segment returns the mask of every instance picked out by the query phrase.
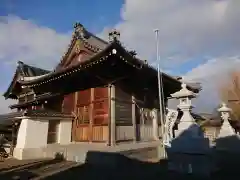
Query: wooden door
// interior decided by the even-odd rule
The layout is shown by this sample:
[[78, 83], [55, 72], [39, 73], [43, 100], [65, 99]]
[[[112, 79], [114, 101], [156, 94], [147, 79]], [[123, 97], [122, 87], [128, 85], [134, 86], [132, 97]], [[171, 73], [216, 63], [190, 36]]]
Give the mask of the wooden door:
[[87, 141], [100, 142], [107, 141], [108, 139], [108, 107], [109, 109], [108, 102], [108, 88], [93, 88], [95, 89], [90, 89], [78, 92], [77, 99], [78, 99], [76, 105], [75, 111], [73, 112], [74, 116], [75, 117], [73, 121], [72, 140], [75, 141]]
[[90, 103], [91, 93], [90, 89], [88, 89], [83, 91], [77, 92], [75, 94], [75, 101], [76, 99], [74, 111], [73, 113], [75, 118], [74, 117], [73, 124], [72, 136], [73, 141], [90, 141], [91, 139], [91, 130], [89, 126], [90, 122], [90, 118], [91, 110]]
[[93, 141], [102, 142], [106, 142], [108, 139], [108, 111], [109, 107], [108, 100], [108, 88], [104, 87], [105, 88], [95, 88], [94, 91], [93, 96], [94, 94], [93, 103], [93, 120], [92, 135], [92, 139]]
[[80, 106], [82, 107], [77, 107], [77, 112], [75, 113], [74, 114], [75, 117], [73, 125], [74, 127], [74, 141], [90, 141], [91, 137], [90, 136], [91, 134], [89, 126], [90, 117], [89, 110], [89, 106]]

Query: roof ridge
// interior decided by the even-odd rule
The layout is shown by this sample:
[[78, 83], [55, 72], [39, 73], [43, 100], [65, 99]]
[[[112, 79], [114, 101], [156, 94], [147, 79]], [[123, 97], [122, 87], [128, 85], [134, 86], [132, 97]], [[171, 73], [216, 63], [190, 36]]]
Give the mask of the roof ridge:
[[94, 53], [96, 53], [103, 49], [100, 49], [102, 48], [93, 45], [86, 40], [90, 37], [89, 36], [94, 38], [100, 41], [106, 45], [110, 44], [106, 41], [98, 37], [92, 33], [87, 30], [86, 29], [83, 25], [77, 22], [74, 26], [74, 30], [71, 37], [70, 43], [68, 45], [67, 49], [63, 55], [62, 56], [59, 63], [58, 64], [55, 69], [61, 65], [65, 59], [69, 54], [75, 43], [78, 39], [82, 41], [83, 42], [83, 46]]
[[17, 64], [18, 62], [18, 67], [21, 66], [23, 66], [31, 68], [37, 69], [42, 71], [51, 72], [50, 70], [45, 70], [47, 69], [40, 68], [36, 66], [27, 64], [22, 61], [18, 61]]

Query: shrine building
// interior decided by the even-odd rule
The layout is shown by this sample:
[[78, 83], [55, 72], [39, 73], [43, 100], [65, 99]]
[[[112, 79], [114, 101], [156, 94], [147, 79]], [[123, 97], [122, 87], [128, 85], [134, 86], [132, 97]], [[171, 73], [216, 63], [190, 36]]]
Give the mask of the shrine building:
[[[159, 108], [158, 74], [156, 69], [147, 63], [147, 61], [139, 59], [134, 51], [129, 51], [124, 47], [120, 41], [120, 33], [115, 30], [109, 33], [109, 41], [105, 41], [87, 31], [83, 25], [76, 23], [74, 27], [74, 31], [68, 47], [57, 66], [50, 71], [31, 66], [19, 61], [13, 78], [8, 88], [4, 94], [5, 99], [16, 99], [17, 103], [10, 106], [13, 112], [6, 114], [0, 115], [0, 129], [2, 134], [4, 134], [11, 148], [9, 153], [19, 159], [26, 159], [46, 157], [51, 157], [54, 153], [61, 152], [63, 148], [67, 148], [73, 145], [89, 146], [99, 144], [95, 147], [116, 147], [122, 144], [126, 144], [136, 146], [142, 142], [155, 142], [161, 140], [161, 128]], [[178, 91], [181, 87], [181, 79], [162, 73], [163, 90], [164, 98], [163, 106], [167, 107], [167, 100], [171, 93]], [[187, 84], [187, 88], [195, 92], [199, 92], [200, 88], [199, 84]]]

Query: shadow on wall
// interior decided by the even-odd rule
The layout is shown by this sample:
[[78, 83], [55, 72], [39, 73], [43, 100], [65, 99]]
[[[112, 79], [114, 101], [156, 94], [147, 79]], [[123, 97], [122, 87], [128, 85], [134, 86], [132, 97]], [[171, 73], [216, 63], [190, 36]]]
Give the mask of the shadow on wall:
[[[69, 169], [47, 177], [43, 179], [57, 179], [55, 180], [64, 179], [73, 179], [90, 180], [101, 179], [108, 180], [129, 179], [144, 180], [148, 179], [152, 180], [167, 179], [175, 180], [198, 179], [204, 179], [198, 175], [196, 176], [192, 174], [182, 174], [175, 171], [168, 170], [168, 164], [172, 157], [169, 159], [162, 159], [157, 162], [151, 162], [136, 160], [141, 158], [141, 153], [134, 157], [133, 153], [129, 159], [129, 153], [107, 153], [103, 152], [89, 151], [86, 157], [86, 163]], [[199, 146], [197, 143], [193, 144], [197, 148], [190, 149], [188, 144], [191, 139], [188, 134], [194, 129], [189, 129], [188, 132], [182, 133], [179, 137], [174, 140], [172, 148], [172, 153], [176, 153], [178, 154], [176, 158], [180, 158], [179, 161], [192, 161], [191, 157], [199, 162], [201, 161], [201, 156], [205, 156], [201, 165], [210, 168], [208, 163], [213, 164], [218, 168], [210, 175], [210, 179], [223, 180], [234, 177], [235, 179], [240, 178], [240, 174], [238, 173], [240, 165], [240, 151], [232, 150], [240, 143], [238, 138], [234, 136], [220, 139], [216, 142], [216, 147], [210, 148], [209, 146], [199, 147], [204, 145], [201, 139]], [[31, 168], [27, 168], [25, 171], [31, 173]], [[14, 171], [10, 176], [14, 178]], [[180, 149], [175, 145], [179, 143]], [[198, 154], [201, 150], [203, 153]], [[144, 153], [142, 156], [147, 157]], [[6, 179], [3, 175], [1, 178]]]
[[[148, 179], [156, 180], [163, 179], [188, 179], [203, 179], [199, 174], [194, 175], [189, 172], [184, 174], [176, 172], [177, 171], [168, 170], [168, 164], [171, 159], [162, 159], [157, 162], [149, 162], [137, 160], [137, 158], [129, 158], [128, 155], [117, 153], [94, 152], [92, 151], [87, 153], [86, 163], [63, 172], [58, 173], [46, 179], [64, 179], [69, 178], [74, 179], [78, 179], [78, 178], [91, 180], [92, 179], [131, 179], [143, 180]], [[214, 171], [211, 173], [209, 178], [218, 180], [225, 179], [229, 179], [229, 177], [240, 177], [238, 170], [240, 166], [240, 151], [234, 150], [240, 142], [237, 136], [224, 138], [217, 140], [215, 148], [209, 147], [208, 140], [200, 140], [204, 138], [200, 131], [198, 142], [195, 137], [189, 137], [192, 131], [196, 131], [195, 127], [191, 127], [185, 132], [184, 132], [173, 142], [172, 151], [178, 153], [177, 157], [171, 156], [169, 153], [170, 158], [180, 158], [179, 161], [186, 162], [194, 161], [199, 170], [205, 166], [205, 170], [211, 167]], [[191, 146], [187, 144], [191, 139], [196, 141]]]
[[173, 139], [171, 143], [171, 146], [166, 148], [168, 156], [169, 168], [172, 170], [177, 171], [180, 173], [192, 174], [196, 174], [199, 176], [209, 176], [212, 168], [213, 166], [211, 156], [211, 149], [209, 144], [210, 144], [208, 139], [204, 137], [204, 135], [200, 128], [197, 124], [192, 124], [187, 130], [181, 131], [177, 130], [176, 132], [177, 138]]

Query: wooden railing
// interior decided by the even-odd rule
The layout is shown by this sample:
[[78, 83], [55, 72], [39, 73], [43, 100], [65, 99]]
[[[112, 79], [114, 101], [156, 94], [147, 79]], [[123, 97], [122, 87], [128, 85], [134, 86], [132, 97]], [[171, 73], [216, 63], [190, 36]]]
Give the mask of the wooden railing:
[[107, 142], [108, 140], [108, 126], [106, 125], [93, 125], [92, 132], [92, 141], [103, 142]]
[[133, 140], [134, 136], [134, 130], [132, 125], [130, 126], [125, 126], [121, 125], [123, 126], [116, 126], [116, 141], [126, 141]]
[[152, 140], [153, 138], [153, 129], [152, 125], [137, 125], [140, 130], [140, 139], [141, 141], [145, 141]]
[[89, 125], [81, 125], [80, 127], [75, 129], [76, 136], [75, 141], [85, 141], [102, 142], [106, 142], [108, 139], [108, 126], [106, 125], [93, 125], [92, 127]]

